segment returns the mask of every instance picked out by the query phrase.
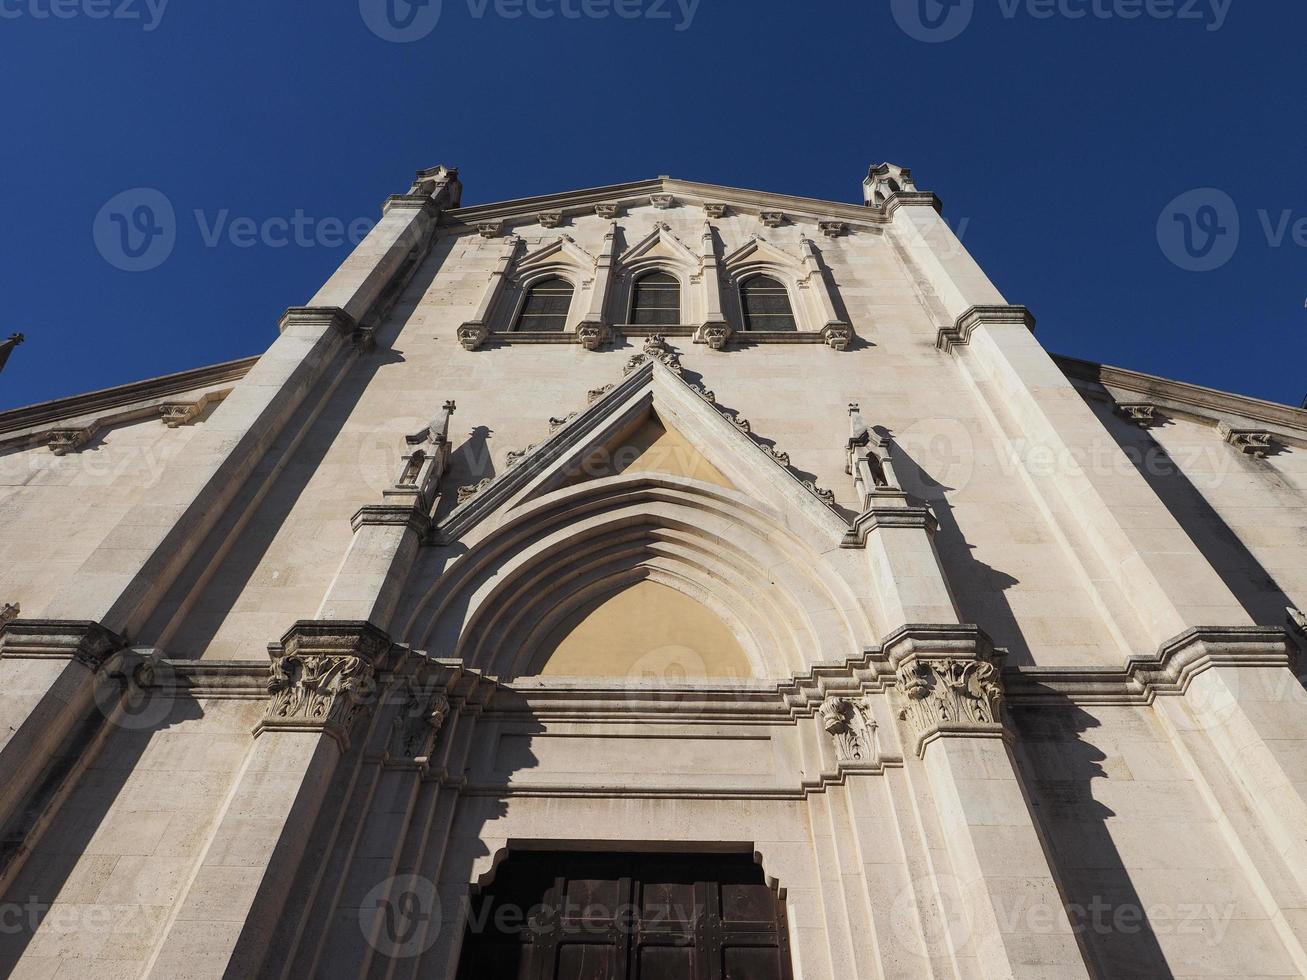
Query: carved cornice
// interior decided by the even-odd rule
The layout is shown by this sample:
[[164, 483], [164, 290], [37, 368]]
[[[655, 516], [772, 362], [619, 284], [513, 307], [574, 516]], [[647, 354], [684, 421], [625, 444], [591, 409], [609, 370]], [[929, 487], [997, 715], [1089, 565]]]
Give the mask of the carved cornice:
[[253, 732], [256, 737], [267, 731], [321, 731], [336, 740], [343, 752], [348, 749], [350, 731], [356, 720], [376, 706], [379, 673], [391, 666], [392, 643], [386, 633], [365, 622], [301, 621], [289, 630], [278, 647], [269, 649], [273, 658], [266, 687], [270, 698], [264, 716]]
[[1156, 404], [1141, 402], [1122, 402], [1115, 404], [1114, 410], [1117, 415], [1145, 429], [1155, 426], [1161, 421], [1158, 416]]
[[1234, 427], [1228, 422], [1223, 420], [1218, 423], [1218, 433], [1224, 442], [1240, 452], [1255, 458], [1264, 458], [1276, 450], [1272, 433], [1265, 430]]
[[285, 312], [279, 322], [279, 331], [283, 333], [288, 329], [299, 327], [308, 327], [319, 332], [332, 329], [343, 336], [352, 337], [360, 326], [351, 315], [341, 308], [335, 307], [292, 307]]
[[1022, 325], [1033, 332], [1035, 328], [1035, 318], [1026, 307], [1017, 305], [1008, 306], [975, 306], [960, 315], [954, 325], [940, 329], [937, 336], [937, 346], [939, 350], [950, 353], [955, 347], [968, 345], [975, 328], [985, 325]]
[[127, 640], [95, 621], [31, 619], [12, 619], [0, 627], [0, 657], [8, 659], [68, 659], [77, 661], [93, 671], [99, 670], [111, 656], [127, 647]]

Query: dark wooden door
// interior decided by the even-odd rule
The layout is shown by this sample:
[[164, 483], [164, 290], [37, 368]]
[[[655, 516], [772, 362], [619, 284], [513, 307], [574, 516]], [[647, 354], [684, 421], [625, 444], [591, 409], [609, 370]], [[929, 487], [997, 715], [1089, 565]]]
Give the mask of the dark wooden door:
[[761, 870], [748, 855], [653, 855], [525, 852], [511, 856], [497, 874], [495, 883], [471, 904], [459, 974], [460, 980], [793, 980], [784, 905], [764, 882]]

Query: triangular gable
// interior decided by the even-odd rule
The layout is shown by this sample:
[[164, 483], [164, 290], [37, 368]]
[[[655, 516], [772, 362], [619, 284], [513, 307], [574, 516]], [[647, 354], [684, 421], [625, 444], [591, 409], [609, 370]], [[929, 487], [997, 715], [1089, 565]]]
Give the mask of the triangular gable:
[[515, 265], [514, 272], [520, 276], [538, 270], [562, 265], [592, 271], [597, 265], [597, 258], [567, 235], [563, 235], [555, 240], [523, 256]]
[[788, 466], [788, 457], [755, 441], [747, 422], [718, 408], [712, 393], [682, 378], [676, 355], [651, 337], [643, 353], [632, 358], [628, 374], [574, 416], [558, 426], [544, 441], [510, 457], [510, 466], [456, 508], [437, 526], [437, 539], [445, 543], [460, 538], [491, 516], [558, 490], [610, 474], [594, 470], [594, 459], [608, 455], [611, 447], [629, 445], [651, 421], [672, 432], [721, 475], [724, 484], [813, 528], [814, 532], [840, 538], [848, 529], [847, 521], [834, 510], [832, 495], [802, 481]]
[[654, 264], [661, 260], [673, 262], [697, 270], [702, 266], [702, 258], [687, 247], [671, 230], [667, 223], [659, 223], [653, 232], [627, 250], [619, 259], [619, 265], [628, 268], [643, 264]]
[[783, 267], [799, 273], [802, 269], [802, 263], [799, 258], [786, 252], [759, 235], [756, 235], [724, 258], [723, 263], [729, 274], [735, 275], [752, 268]]

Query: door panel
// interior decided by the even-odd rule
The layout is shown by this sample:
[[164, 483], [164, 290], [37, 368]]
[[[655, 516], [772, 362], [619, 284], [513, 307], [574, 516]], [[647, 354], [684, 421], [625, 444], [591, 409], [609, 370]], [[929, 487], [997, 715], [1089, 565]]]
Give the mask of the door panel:
[[458, 977], [466, 980], [792, 980], [784, 904], [764, 882], [761, 870], [748, 855], [655, 855], [588, 853], [525, 852], [512, 855], [501, 867], [494, 883], [472, 905]]

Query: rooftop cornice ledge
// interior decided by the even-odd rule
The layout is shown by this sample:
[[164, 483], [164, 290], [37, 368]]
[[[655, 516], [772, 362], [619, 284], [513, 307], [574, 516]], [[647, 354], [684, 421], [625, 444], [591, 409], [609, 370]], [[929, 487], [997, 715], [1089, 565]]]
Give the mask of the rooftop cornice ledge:
[[1036, 324], [1035, 317], [1026, 307], [1018, 305], [1006, 306], [975, 306], [961, 314], [954, 325], [941, 328], [937, 336], [937, 349], [950, 353], [955, 347], [969, 345], [972, 334], [977, 327], [987, 325], [1021, 325], [1033, 332]]

